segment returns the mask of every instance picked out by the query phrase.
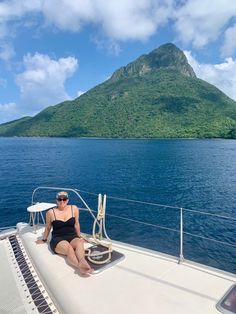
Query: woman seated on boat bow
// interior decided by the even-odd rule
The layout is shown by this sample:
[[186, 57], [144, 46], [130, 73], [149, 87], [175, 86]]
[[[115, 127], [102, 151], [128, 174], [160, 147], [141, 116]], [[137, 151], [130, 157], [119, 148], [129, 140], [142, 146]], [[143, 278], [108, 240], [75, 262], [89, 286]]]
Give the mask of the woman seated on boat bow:
[[79, 211], [78, 207], [74, 205], [68, 205], [68, 193], [63, 191], [57, 193], [56, 197], [57, 207], [51, 209], [47, 212], [46, 217], [46, 224], [42, 240], [37, 240], [36, 243], [39, 244], [45, 243], [47, 240], [52, 227], [52, 237], [50, 242], [50, 246], [53, 252], [59, 254], [66, 256], [67, 262], [71, 265], [78, 269], [81, 274], [90, 274], [93, 270], [87, 262], [85, 258], [84, 244], [84, 240], [80, 236]]

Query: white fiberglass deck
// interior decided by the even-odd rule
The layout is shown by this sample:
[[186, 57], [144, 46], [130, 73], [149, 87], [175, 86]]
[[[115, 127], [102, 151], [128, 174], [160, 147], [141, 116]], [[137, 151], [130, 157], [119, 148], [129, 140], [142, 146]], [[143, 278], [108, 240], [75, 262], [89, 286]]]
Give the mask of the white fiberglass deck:
[[38, 228], [36, 234], [32, 233], [32, 228], [24, 224], [18, 225], [23, 243], [38, 274], [58, 309], [61, 314], [89, 314], [93, 313], [100, 314], [138, 314], [144, 313], [149, 314], [153, 313], [170, 314], [203, 314], [220, 313], [216, 308], [216, 304], [235, 281], [235, 276], [196, 264], [185, 262], [179, 265], [176, 259], [148, 250], [144, 250], [139, 248], [118, 243], [113, 244], [114, 249], [124, 254], [126, 258], [118, 264], [97, 275], [93, 275], [88, 278], [80, 277], [74, 269], [67, 265], [64, 258], [51, 253], [46, 244], [36, 245], [34, 240], [42, 236], [43, 228]]

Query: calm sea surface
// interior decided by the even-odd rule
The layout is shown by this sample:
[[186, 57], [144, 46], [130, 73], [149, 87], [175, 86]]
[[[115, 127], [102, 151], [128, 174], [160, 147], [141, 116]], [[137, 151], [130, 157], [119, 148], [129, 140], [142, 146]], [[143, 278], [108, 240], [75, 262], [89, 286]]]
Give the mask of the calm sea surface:
[[[32, 138], [0, 138], [0, 226], [14, 225], [17, 221], [28, 221], [28, 215], [26, 209], [30, 204], [32, 191], [38, 186], [53, 186], [75, 188], [94, 193], [106, 193], [108, 197], [106, 227], [111, 238], [172, 254], [177, 256], [179, 252], [179, 208], [174, 208], [157, 206], [150, 203], [162, 204], [190, 209], [195, 211], [184, 210], [184, 256], [189, 259], [236, 273], [236, 141], [226, 140], [112, 140], [90, 139]], [[92, 221], [88, 213], [81, 211], [81, 218], [82, 231], [91, 231]], [[36, 196], [37, 200], [54, 202], [55, 192], [39, 192]], [[83, 192], [82, 195], [90, 207], [96, 209], [96, 196]], [[232, 218], [214, 217], [203, 213], [209, 213]], [[70, 202], [75, 204], [75, 200], [71, 194]], [[113, 216], [119, 216], [130, 220], [118, 219]], [[129, 199], [143, 202], [126, 201], [122, 199]], [[77, 202], [78, 207], [82, 205]], [[206, 237], [214, 241], [209, 241]]]

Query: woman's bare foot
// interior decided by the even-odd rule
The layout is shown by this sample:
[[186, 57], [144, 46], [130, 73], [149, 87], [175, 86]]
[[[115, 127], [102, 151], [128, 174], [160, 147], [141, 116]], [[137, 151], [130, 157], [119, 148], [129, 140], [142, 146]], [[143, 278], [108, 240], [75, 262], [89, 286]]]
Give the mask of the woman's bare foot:
[[82, 275], [87, 274], [91, 274], [94, 270], [94, 269], [90, 267], [90, 266], [86, 260], [87, 259], [84, 258], [80, 259], [79, 264], [79, 271], [80, 271]]

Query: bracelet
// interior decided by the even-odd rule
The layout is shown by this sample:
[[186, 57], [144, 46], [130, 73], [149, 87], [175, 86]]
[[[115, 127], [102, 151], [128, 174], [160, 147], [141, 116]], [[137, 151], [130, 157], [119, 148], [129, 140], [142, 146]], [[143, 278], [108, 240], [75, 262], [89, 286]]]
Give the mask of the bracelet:
[[42, 239], [43, 242], [47, 242], [47, 239]]

